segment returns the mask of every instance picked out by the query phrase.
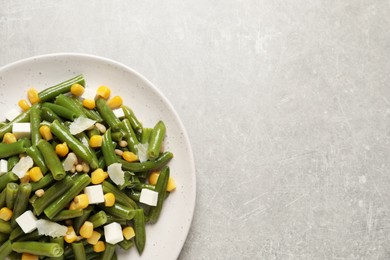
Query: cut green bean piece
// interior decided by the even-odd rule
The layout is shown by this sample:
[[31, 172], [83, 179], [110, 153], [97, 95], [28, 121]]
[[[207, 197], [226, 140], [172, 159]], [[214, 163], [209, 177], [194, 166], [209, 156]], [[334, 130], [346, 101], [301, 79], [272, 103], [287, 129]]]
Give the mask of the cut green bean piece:
[[[50, 242], [55, 243], [56, 243], [64, 249], [64, 237], [58, 237], [56, 238], [50, 238]], [[60, 255], [62, 256], [55, 257], [51, 257], [50, 260], [63, 260], [64, 258], [64, 254]]]
[[143, 209], [137, 209], [136, 211], [135, 209], [134, 222], [135, 240], [135, 244], [139, 254], [143, 254], [142, 253], [144, 249], [146, 240], [145, 223], [145, 218]]
[[41, 114], [40, 105], [38, 102], [31, 107], [30, 118], [31, 137], [31, 141], [33, 145], [37, 145], [38, 142], [41, 138], [41, 136], [39, 132], [39, 129], [41, 121]]
[[72, 98], [72, 99], [75, 103], [78, 106], [83, 110], [84, 114], [86, 114], [87, 117], [98, 122], [102, 122], [103, 120], [99, 113], [95, 110], [91, 110], [86, 108], [82, 105], [82, 101], [79, 99], [75, 97]]
[[82, 116], [87, 117], [85, 113], [71, 97], [61, 94], [57, 96], [55, 100], [55, 104], [59, 105], [66, 108], [71, 111], [78, 117]]
[[71, 219], [79, 217], [83, 215], [83, 210], [81, 209], [77, 209], [75, 210], [63, 210], [59, 212], [56, 216], [52, 218], [52, 221], [61, 221], [69, 219]]
[[11, 171], [15, 165], [19, 162], [20, 158], [19, 155], [15, 155], [8, 158], [8, 163], [7, 167], [8, 171]]
[[18, 241], [16, 242], [27, 241], [36, 241], [43, 237], [43, 236], [38, 233], [38, 230], [35, 230], [27, 234], [24, 234], [15, 240], [15, 242]]
[[141, 141], [142, 144], [149, 143], [149, 141], [151, 134], [153, 130], [153, 128], [143, 128], [142, 134]]
[[16, 227], [17, 225], [16, 220], [19, 216], [25, 212], [28, 207], [29, 199], [31, 192], [32, 187], [30, 183], [20, 183], [16, 199], [14, 205], [13, 214], [11, 220], [11, 224], [12, 228]]
[[40, 97], [41, 102], [44, 102], [52, 100], [59, 95], [62, 94], [69, 92], [72, 85], [77, 83], [83, 86], [85, 86], [85, 81], [83, 75], [79, 75], [54, 86], [47, 88], [44, 90], [38, 93], [39, 99]]
[[86, 260], [86, 255], [84, 246], [82, 242], [74, 242], [73, 244], [72, 242], [72, 247], [75, 258], [75, 260]]
[[36, 199], [32, 205], [34, 209], [34, 212], [39, 216], [44, 210], [49, 205], [58, 198], [60, 197], [68, 191], [75, 183], [72, 179], [71, 177], [67, 176], [62, 180], [57, 182], [48, 189], [45, 192], [42, 197]]
[[104, 211], [111, 215], [115, 217], [118, 217], [126, 220], [130, 220], [134, 218], [134, 209], [131, 208], [123, 205], [119, 203], [115, 203], [112, 207], [106, 207], [102, 205], [99, 205]]
[[14, 228], [10, 234], [9, 238], [11, 241], [15, 241], [22, 236], [25, 235], [25, 234], [22, 229], [18, 226]]
[[149, 216], [149, 221], [152, 223], [156, 223], [159, 217], [160, 213], [162, 209], [163, 203], [165, 199], [165, 196], [168, 182], [170, 174], [169, 167], [166, 166], [161, 170], [155, 187], [155, 191], [158, 192], [158, 199], [156, 207], [152, 207]]
[[26, 241], [28, 242], [16, 242], [12, 243], [12, 250], [17, 252], [20, 253], [27, 253], [40, 256], [54, 257], [58, 257], [62, 255], [64, 251], [62, 247], [59, 244], [55, 243], [49, 243], [30, 241]]
[[125, 250], [128, 250], [135, 244], [131, 241], [133, 240], [122, 240], [122, 241], [117, 244], [121, 247], [121, 248]]
[[58, 156], [53, 148], [50, 143], [43, 139], [41, 139], [38, 144], [37, 146], [41, 153], [42, 153], [45, 163], [47, 167], [51, 172], [55, 180], [59, 180], [63, 179], [66, 175], [66, 173], [62, 164]]
[[51, 123], [52, 122], [55, 120], [60, 121], [58, 122], [63, 122], [63, 120], [55, 113], [50, 108], [46, 107], [42, 107], [41, 110], [41, 118], [46, 121]]
[[106, 243], [106, 246], [105, 251], [104, 251], [101, 259], [104, 260], [110, 260], [112, 259], [115, 252], [116, 247], [117, 246], [109, 243]]
[[6, 259], [6, 258], [12, 251], [12, 244], [10, 240], [7, 241], [0, 246], [0, 259]]
[[106, 193], [113, 193], [115, 197], [116, 202], [118, 202], [124, 205], [126, 205], [133, 208], [138, 208], [138, 207], [137, 203], [136, 203], [123, 192], [120, 190], [114, 185], [107, 181], [104, 181], [102, 184], [103, 192]]
[[43, 174], [45, 174], [48, 170], [44, 158], [42, 154], [39, 150], [35, 145], [34, 145], [25, 149], [26, 153], [31, 157], [36, 165], [39, 166]]
[[7, 208], [11, 209], [11, 210], [13, 209], [16, 198], [18, 191], [19, 187], [18, 184], [14, 183], [8, 183], [6, 187], [6, 204]]
[[30, 111], [31, 111], [30, 109], [26, 111], [17, 116], [17, 117], [5, 125], [0, 128], [0, 138], [4, 138], [3, 137], [7, 132], [11, 132], [13, 124], [16, 123], [29, 122], [30, 120]]
[[103, 140], [101, 150], [102, 150], [105, 162], [105, 163], [107, 167], [114, 163], [116, 163], [118, 160], [116, 156], [115, 151], [112, 145], [111, 133], [111, 129], [108, 129], [104, 134], [103, 136]]
[[32, 192], [35, 192], [36, 190], [44, 188], [50, 185], [51, 185], [52, 182], [54, 182], [54, 178], [53, 178], [52, 174], [47, 174], [37, 182], [33, 182], [31, 183], [32, 187]]
[[25, 152], [26, 142], [28, 141], [22, 140], [17, 141], [17, 142], [9, 144], [4, 143], [0, 143], [0, 158], [6, 158], [14, 155], [18, 155]]
[[55, 104], [46, 102], [42, 104], [42, 107], [48, 108], [54, 112], [54, 113], [63, 118], [69, 120], [74, 121], [75, 118], [77, 118], [77, 116], [73, 111], [68, 109], [68, 108]]
[[156, 169], [158, 169], [164, 166], [173, 158], [173, 154], [170, 152], [165, 152], [159, 156], [156, 160], [152, 161], [147, 161], [140, 163], [131, 163], [124, 160], [119, 160], [120, 163], [122, 163], [122, 168], [129, 171], [134, 172], [141, 172]]
[[138, 151], [137, 146], [139, 143], [139, 142], [133, 129], [128, 119], [124, 119], [122, 122], [122, 128], [125, 132], [126, 133], [126, 137], [125, 137], [128, 144], [128, 146], [127, 146], [130, 151], [136, 154], [138, 154]]
[[5, 221], [1, 219], [0, 220], [0, 233], [9, 234], [12, 232], [12, 228], [10, 223], [9, 221]]
[[65, 126], [62, 125], [57, 121], [56, 120], [50, 125], [50, 129], [55, 136], [59, 138], [62, 142], [66, 142], [69, 148], [78, 156], [83, 160], [88, 163], [91, 168], [92, 169], [96, 169], [98, 165], [98, 161], [92, 156], [87, 147], [74, 137]]
[[112, 110], [107, 104], [107, 102], [103, 99], [100, 98], [96, 100], [96, 107], [99, 113], [103, 119], [113, 130], [114, 131], [118, 131], [120, 128], [121, 122], [115, 115]]
[[0, 189], [1, 191], [5, 188], [7, 184], [11, 182], [15, 182], [19, 180], [18, 176], [16, 175], [12, 172], [8, 172], [0, 176]]
[[131, 125], [136, 133], [141, 134], [143, 130], [142, 124], [140, 122], [136, 117], [134, 113], [130, 108], [126, 106], [122, 106], [122, 108], [125, 114], [126, 118], [130, 121]]
[[154, 127], [150, 137], [149, 144], [147, 152], [147, 156], [149, 160], [153, 160], [157, 159], [160, 153], [161, 146], [165, 137], [166, 129], [165, 125], [163, 121], [159, 121]]
[[84, 222], [86, 221], [91, 213], [93, 208], [92, 206], [89, 206], [83, 210], [83, 214], [79, 217], [77, 217], [74, 221], [73, 226], [75, 231], [78, 236], [79, 232], [79, 231]]
[[89, 217], [88, 221], [92, 222], [93, 226], [94, 229], [103, 225], [106, 224], [107, 220], [107, 216], [105, 212], [104, 211], [100, 211], [98, 212], [90, 217]]
[[6, 189], [2, 189], [4, 190], [0, 192], [0, 208], [4, 208], [2, 207], [6, 206]]

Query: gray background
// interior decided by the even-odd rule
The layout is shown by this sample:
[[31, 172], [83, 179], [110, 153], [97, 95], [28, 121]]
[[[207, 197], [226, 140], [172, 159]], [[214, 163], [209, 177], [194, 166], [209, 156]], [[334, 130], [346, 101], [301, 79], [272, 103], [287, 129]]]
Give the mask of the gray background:
[[80, 52], [104, 56], [126, 64], [147, 77], [168, 97], [186, 126], [193, 148], [197, 171], [197, 204], [192, 227], [179, 259], [390, 259], [390, 176], [388, 170], [390, 162], [390, 101], [389, 75], [390, 64], [390, 1], [327, 1], [323, 0], [291, 1], [266, 0], [262, 1], [201, 0], [195, 1], [14, 1], [0, 0], [0, 65], [35, 55], [57, 52]]

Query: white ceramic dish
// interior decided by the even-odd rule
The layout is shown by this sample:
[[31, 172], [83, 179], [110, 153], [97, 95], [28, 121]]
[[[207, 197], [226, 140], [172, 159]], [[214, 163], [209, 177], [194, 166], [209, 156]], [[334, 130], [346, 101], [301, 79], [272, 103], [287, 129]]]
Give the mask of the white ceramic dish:
[[96, 88], [101, 85], [106, 85], [111, 88], [112, 94], [122, 96], [124, 103], [131, 107], [144, 126], [153, 127], [156, 122], [161, 119], [165, 122], [167, 129], [165, 148], [174, 153], [174, 159], [170, 162], [171, 174], [177, 182], [177, 188], [166, 201], [158, 222], [153, 225], [147, 225], [147, 242], [143, 255], [139, 256], [137, 251], [134, 247], [128, 252], [118, 250], [119, 259], [176, 259], [179, 255], [188, 233], [191, 223], [194, 210], [196, 194], [196, 183], [194, 163], [191, 147], [185, 130], [178, 116], [169, 102], [155, 86], [138, 73], [124, 65], [108, 59], [84, 54], [74, 54], [60, 53], [33, 57], [10, 64], [0, 68], [0, 109], [3, 113], [17, 106], [18, 99], [25, 98], [27, 89], [32, 86], [40, 90], [44, 89], [79, 74], [84, 74], [87, 83], [87, 87]]

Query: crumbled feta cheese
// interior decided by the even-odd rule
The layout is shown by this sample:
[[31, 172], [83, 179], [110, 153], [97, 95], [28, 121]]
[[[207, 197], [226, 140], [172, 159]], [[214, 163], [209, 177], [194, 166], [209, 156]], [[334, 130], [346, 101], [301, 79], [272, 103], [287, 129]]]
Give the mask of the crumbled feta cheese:
[[104, 226], [104, 234], [106, 242], [111, 244], [115, 244], [123, 240], [124, 239], [123, 236], [121, 226], [119, 223], [115, 222], [112, 223]]
[[139, 143], [138, 145], [137, 143], [137, 147], [138, 153], [137, 153], [139, 161], [142, 162], [143, 162], [147, 161], [148, 157], [147, 159], [147, 152], [149, 144], [147, 143], [143, 144]]
[[69, 129], [70, 133], [73, 135], [74, 135], [78, 134], [84, 131], [94, 125], [96, 121], [90, 119], [82, 116], [81, 116], [77, 118], [70, 124]]
[[33, 161], [31, 157], [29, 156], [25, 156], [27, 157], [22, 157], [17, 164], [13, 167], [12, 172], [16, 174], [19, 178], [23, 178], [26, 174], [28, 170], [32, 167], [33, 167]]
[[40, 219], [36, 221], [36, 225], [38, 232], [39, 235], [43, 235], [53, 237], [53, 238], [65, 236], [67, 231], [67, 227], [59, 224], [58, 223], [42, 219]]
[[8, 161], [4, 159], [1, 159], [0, 162], [0, 176], [7, 172], [8, 172]]
[[30, 123], [13, 123], [12, 126], [12, 132], [16, 137], [18, 139], [25, 137], [29, 137], [30, 135], [31, 130], [30, 127]]
[[84, 193], [88, 196], [89, 204], [94, 204], [103, 203], [104, 201], [104, 195], [102, 187], [102, 185], [98, 184], [100, 185], [95, 185], [89, 186], [84, 189]]
[[77, 156], [73, 153], [69, 153], [66, 158], [63, 162], [63, 166], [65, 170], [65, 171], [69, 171], [73, 169], [72, 168], [77, 164]]
[[158, 192], [147, 189], [142, 189], [141, 192], [139, 201], [142, 203], [152, 206], [156, 206], [157, 205], [158, 197]]
[[118, 163], [114, 163], [107, 167], [107, 172], [110, 178], [115, 184], [119, 185], [123, 185], [125, 181], [124, 177], [124, 173], [122, 169], [122, 164]]
[[37, 218], [36, 218], [31, 210], [29, 210], [25, 212], [17, 218], [15, 219], [17, 223], [23, 231], [25, 233], [29, 233], [33, 231], [37, 228], [36, 223], [37, 222]]
[[5, 118], [9, 121], [11, 121], [17, 117], [20, 113], [20, 111], [18, 111], [18, 110], [14, 108], [15, 109], [12, 109], [5, 114]]

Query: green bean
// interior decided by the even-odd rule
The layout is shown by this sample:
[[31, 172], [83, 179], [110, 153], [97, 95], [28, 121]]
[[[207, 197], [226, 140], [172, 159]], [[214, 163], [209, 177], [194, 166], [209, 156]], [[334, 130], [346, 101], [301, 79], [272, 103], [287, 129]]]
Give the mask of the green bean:
[[59, 212], [56, 216], [52, 218], [52, 221], [56, 221], [56, 222], [65, 220], [75, 218], [82, 216], [83, 212], [83, 210], [79, 209], [75, 209], [77, 210], [63, 210]]
[[67, 108], [60, 105], [45, 102], [45, 103], [42, 104], [42, 107], [44, 107], [48, 108], [54, 112], [56, 114], [61, 117], [69, 120], [74, 121], [75, 118], [77, 118], [77, 115], [71, 110], [70, 110]]
[[16, 198], [18, 191], [19, 187], [18, 184], [14, 183], [8, 183], [6, 187], [6, 204], [7, 208], [11, 209], [11, 210], [13, 209]]
[[111, 215], [115, 217], [118, 217], [126, 220], [130, 220], [134, 218], [134, 209], [116, 202], [113, 206], [109, 207], [105, 207], [104, 205], [97, 205], [101, 208], [106, 212]]
[[47, 121], [51, 123], [52, 122], [55, 120], [56, 120], [62, 123], [64, 121], [55, 113], [50, 108], [46, 107], [42, 107], [41, 110], [41, 117], [42, 119]]
[[[58, 237], [56, 238], [50, 238], [50, 242], [55, 243], [56, 243], [64, 249], [64, 237]], [[63, 260], [64, 258], [64, 254], [60, 255], [62, 256], [55, 257], [51, 257], [50, 260]]]
[[32, 205], [34, 209], [34, 211], [38, 216], [43, 212], [45, 208], [58, 198], [60, 197], [68, 191], [75, 183], [70, 176], [64, 176], [66, 177], [62, 180], [57, 182], [45, 191], [45, 192], [42, 197], [36, 199]]
[[141, 142], [142, 144], [149, 143], [149, 141], [151, 134], [153, 130], [152, 128], [143, 128], [141, 139]]
[[140, 192], [138, 191], [130, 191], [132, 192], [128, 193], [131, 199], [133, 199], [135, 201], [139, 201], [140, 197]]
[[50, 144], [50, 143], [43, 139], [42, 139], [38, 142], [37, 146], [41, 153], [42, 153], [43, 157], [48, 169], [50, 170], [55, 180], [59, 180], [63, 179], [66, 175], [65, 169], [64, 168], [58, 156], [53, 148]]
[[141, 172], [160, 168], [165, 165], [173, 158], [173, 154], [170, 152], [165, 152], [159, 156], [156, 160], [152, 161], [147, 161], [140, 163], [131, 163], [124, 160], [119, 160], [120, 163], [122, 163], [122, 168], [129, 171], [134, 172]]
[[45, 163], [44, 158], [42, 154], [39, 150], [35, 145], [34, 145], [25, 149], [26, 153], [32, 158], [34, 162], [41, 170], [44, 175], [48, 170], [48, 169]]
[[121, 247], [121, 248], [125, 250], [129, 250], [134, 244], [133, 244], [132, 240], [122, 240], [122, 241], [117, 244]]
[[11, 233], [12, 229], [11, 225], [9, 221], [5, 221], [1, 219], [0, 220], [0, 233], [9, 234]]
[[102, 150], [105, 162], [105, 163], [107, 167], [114, 163], [116, 163], [118, 159], [117, 158], [113, 146], [112, 148], [111, 129], [108, 129], [103, 135], [103, 140], [101, 150]]
[[16, 220], [19, 216], [25, 212], [28, 207], [29, 199], [31, 192], [32, 187], [30, 183], [20, 183], [16, 199], [14, 203], [13, 215], [12, 216], [11, 221], [11, 225], [13, 228], [17, 225]]
[[[118, 142], [122, 140], [124, 136], [124, 135], [125, 134], [120, 131], [116, 132], [112, 132], [111, 134], [111, 137], [113, 141]], [[116, 144], [115, 145], [116, 147]]]
[[32, 187], [32, 192], [35, 192], [36, 190], [44, 188], [51, 184], [54, 180], [52, 174], [47, 174], [37, 182], [33, 182], [31, 183]]
[[133, 129], [128, 119], [124, 119], [122, 122], [122, 129], [125, 131], [126, 135], [126, 140], [128, 144], [128, 146], [127, 146], [130, 151], [136, 154], [138, 154], [138, 151], [137, 146], [139, 143], [139, 142]]
[[57, 96], [55, 100], [55, 104], [59, 105], [66, 108], [71, 111], [78, 117], [82, 116], [87, 117], [83, 110], [77, 104], [71, 97], [61, 94]]
[[0, 208], [4, 208], [2, 207], [6, 206], [6, 189], [3, 189], [0, 194]]
[[87, 117], [98, 122], [102, 122], [103, 120], [99, 113], [95, 110], [91, 110], [86, 108], [82, 105], [82, 101], [79, 99], [75, 97], [71, 99], [75, 102], [75, 105], [79, 106], [83, 111], [86, 115]]
[[104, 181], [102, 184], [102, 188], [104, 193], [113, 193], [115, 197], [116, 202], [123, 203], [121, 204], [129, 206], [133, 208], [138, 208], [138, 207], [137, 203], [136, 203], [123, 192], [119, 190], [116, 186], [107, 181]]
[[104, 156], [100, 156], [98, 160], [98, 164], [99, 166], [97, 167], [102, 168], [103, 168], [107, 165], [105, 163]]
[[15, 242], [18, 241], [16, 242], [27, 241], [35, 241], [40, 239], [41, 237], [42, 239], [42, 235], [39, 234], [38, 230], [35, 230], [27, 234], [24, 234], [15, 240]]
[[9, 182], [15, 182], [19, 180], [18, 176], [16, 175], [12, 172], [8, 172], [0, 176], [0, 190], [2, 191], [6, 186]]
[[6, 259], [6, 258], [12, 251], [12, 244], [10, 240], [7, 241], [0, 246], [0, 259]]
[[104, 260], [111, 260], [115, 252], [116, 247], [117, 246], [109, 243], [106, 243], [106, 246], [105, 251], [104, 251], [101, 259]]
[[73, 223], [74, 231], [75, 229], [76, 234], [80, 234], [79, 233], [80, 228], [83, 224], [88, 218], [91, 213], [93, 208], [92, 206], [89, 206], [83, 210], [83, 214], [79, 217], [76, 218]]
[[86, 260], [86, 255], [84, 246], [82, 242], [74, 242], [73, 244], [72, 242], [72, 247], [75, 258], [75, 260]]
[[134, 222], [135, 240], [135, 244], [139, 254], [143, 254], [142, 253], [144, 249], [146, 240], [145, 223], [145, 218], [143, 209], [137, 209], [136, 211], [135, 209]]
[[79, 157], [83, 160], [88, 163], [91, 168], [92, 169], [96, 169], [98, 165], [98, 161], [91, 154], [86, 146], [84, 145], [79, 141], [62, 125], [57, 121], [55, 120], [50, 126], [50, 128], [53, 134], [57, 137], [63, 142], [66, 142], [70, 149]]
[[26, 241], [28, 242], [16, 242], [12, 243], [12, 250], [17, 252], [20, 253], [27, 253], [40, 256], [54, 257], [58, 257], [62, 255], [64, 251], [62, 247], [59, 244], [55, 243], [49, 243], [30, 241]]
[[126, 117], [130, 122], [135, 132], [141, 134], [143, 130], [142, 124], [139, 121], [136, 117], [134, 113], [130, 108], [126, 106], [122, 106], [122, 108]]
[[25, 235], [24, 231], [18, 226], [14, 228], [10, 234], [9, 238], [11, 241], [15, 241], [16, 240], [22, 236]]
[[8, 171], [11, 171], [14, 166], [18, 163], [20, 159], [19, 155], [15, 155], [8, 158], [8, 163], [7, 167]]
[[93, 226], [94, 229], [103, 225], [106, 224], [107, 220], [107, 216], [105, 212], [104, 211], [100, 211], [98, 212], [90, 217], [89, 217], [88, 221], [92, 222]]
[[121, 122], [115, 115], [110, 107], [109, 107], [104, 99], [99, 98], [99, 99], [96, 100], [96, 107], [98, 111], [103, 119], [113, 130], [114, 131], [118, 131], [120, 128]]
[[107, 219], [106, 225], [107, 224], [109, 224], [115, 222], [119, 223], [121, 225], [127, 225], [127, 220], [117, 217], [110, 215], [106, 215]]
[[0, 143], [0, 158], [4, 158], [9, 157], [14, 155], [18, 155], [25, 152], [26, 142], [25, 140], [19, 140], [19, 141], [9, 144], [4, 143]]
[[87, 136], [90, 138], [95, 135], [99, 135], [101, 134], [99, 130], [95, 127], [92, 129], [87, 131]]
[[161, 170], [155, 187], [155, 191], [158, 192], [158, 199], [157, 204], [156, 206], [151, 208], [150, 214], [149, 217], [149, 221], [152, 223], [156, 223], [158, 219], [165, 199], [165, 195], [170, 174], [169, 167], [166, 166]]
[[147, 152], [147, 157], [151, 160], [157, 159], [160, 153], [160, 150], [163, 140], [165, 136], [166, 129], [165, 125], [163, 121], [159, 121], [154, 127], [150, 137], [149, 144]]
[[48, 88], [38, 93], [39, 99], [40, 97], [41, 102], [44, 102], [52, 100], [59, 95], [62, 94], [69, 92], [72, 85], [77, 83], [83, 86], [85, 85], [85, 81], [83, 75], [79, 75], [75, 77], [56, 85]]
[[40, 105], [38, 102], [31, 107], [30, 118], [31, 136], [31, 140], [33, 145], [36, 145], [41, 138], [41, 134], [40, 136], [39, 130], [41, 119], [41, 114]]
[[76, 135], [76, 136], [79, 141], [84, 144], [88, 144], [88, 145], [85, 145], [85, 146], [90, 153], [93, 161], [98, 161], [98, 159], [96, 155], [96, 151], [91, 147], [89, 145], [89, 138], [88, 137], [84, 132], [82, 132]]
[[79, 174], [75, 176], [74, 181], [74, 185], [64, 194], [49, 205], [44, 211], [44, 212], [49, 219], [53, 218], [53, 217], [61, 211], [66, 205], [72, 201], [74, 197], [80, 193], [91, 181], [90, 177], [86, 174]]
[[7, 132], [11, 132], [13, 124], [16, 123], [29, 122], [30, 120], [30, 109], [26, 111], [17, 116], [17, 117], [5, 125], [0, 128], [0, 138], [4, 138], [3, 137]]
[[8, 240], [9, 238], [9, 234], [0, 233], [0, 244], [4, 243], [3, 242]]

